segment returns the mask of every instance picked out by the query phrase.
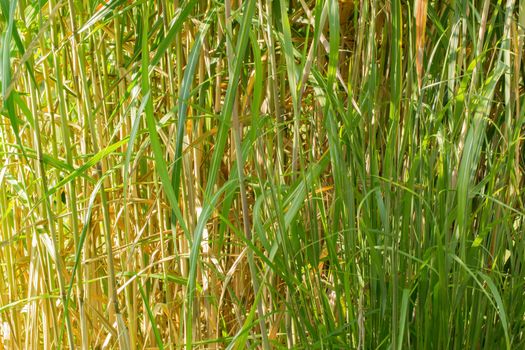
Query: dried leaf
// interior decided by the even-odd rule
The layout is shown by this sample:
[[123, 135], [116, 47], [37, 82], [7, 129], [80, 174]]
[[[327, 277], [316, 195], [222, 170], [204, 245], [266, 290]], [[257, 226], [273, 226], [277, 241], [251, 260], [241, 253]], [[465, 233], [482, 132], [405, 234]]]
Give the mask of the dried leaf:
[[427, 13], [427, 0], [416, 0], [415, 3], [416, 30], [416, 69], [417, 71], [418, 85], [420, 89], [422, 84], [423, 64], [423, 59], [425, 40], [425, 36]]

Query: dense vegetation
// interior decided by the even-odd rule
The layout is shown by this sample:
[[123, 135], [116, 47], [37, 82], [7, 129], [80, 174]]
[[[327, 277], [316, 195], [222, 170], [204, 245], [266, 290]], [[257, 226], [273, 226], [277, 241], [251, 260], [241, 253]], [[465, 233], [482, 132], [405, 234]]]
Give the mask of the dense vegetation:
[[91, 1], [83, 0], [0, 0], [1, 56], [0, 179], [0, 349], [106, 348], [139, 349], [299, 348], [304, 349], [525, 349], [525, 249], [524, 166], [525, 0], [402, 1], [398, 0], [222, 0]]

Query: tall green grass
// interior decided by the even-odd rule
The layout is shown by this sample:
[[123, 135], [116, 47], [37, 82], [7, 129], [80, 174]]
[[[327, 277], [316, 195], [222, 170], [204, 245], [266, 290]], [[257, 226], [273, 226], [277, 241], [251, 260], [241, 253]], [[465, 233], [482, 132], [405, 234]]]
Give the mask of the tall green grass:
[[525, 347], [525, 262], [523, 174], [525, 1], [433, 1], [261, 0], [229, 1], [182, 0], [166, 1], [0, 0], [1, 57], [0, 190], [0, 349], [104, 348], [137, 349], [293, 348], [298, 349], [520, 349]]

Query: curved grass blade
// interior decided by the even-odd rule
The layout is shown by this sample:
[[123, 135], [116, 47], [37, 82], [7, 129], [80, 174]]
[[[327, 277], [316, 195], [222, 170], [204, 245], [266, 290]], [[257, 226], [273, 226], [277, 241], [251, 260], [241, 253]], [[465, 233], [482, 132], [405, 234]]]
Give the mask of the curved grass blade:
[[[187, 235], [189, 234], [178, 205], [178, 201], [170, 180], [164, 154], [156, 128], [152, 98], [148, 98], [145, 109], [146, 118], [146, 122], [150, 136], [150, 140], [155, 160], [155, 166], [160, 177], [163, 189], [167, 197], [168, 201], [178, 220], [180, 226]], [[149, 4], [144, 4], [143, 9], [142, 50], [142, 90], [145, 95], [150, 92], [149, 72], [148, 68], [150, 65], [148, 54], [143, 54], [149, 52], [148, 43], [148, 30]]]
[[[186, 122], [188, 103], [190, 96], [192, 83], [194, 78], [194, 74], [199, 58], [205, 35], [209, 27], [216, 10], [212, 10], [207, 17], [204, 25], [198, 34], [189, 56], [188, 62], [186, 66], [181, 88], [178, 101], [178, 119], [176, 139], [176, 144], [174, 160], [174, 165], [172, 175], [172, 185], [176, 196], [178, 199], [180, 188], [180, 180], [182, 165], [182, 146]], [[176, 216], [173, 215], [172, 225], [176, 225]]]
[[156, 342], [159, 349], [163, 350], [164, 346], [160, 332], [155, 320], [155, 317], [150, 307], [147, 296], [146, 295], [141, 284], [138, 284], [139, 290], [146, 309], [147, 314], [152, 326]]

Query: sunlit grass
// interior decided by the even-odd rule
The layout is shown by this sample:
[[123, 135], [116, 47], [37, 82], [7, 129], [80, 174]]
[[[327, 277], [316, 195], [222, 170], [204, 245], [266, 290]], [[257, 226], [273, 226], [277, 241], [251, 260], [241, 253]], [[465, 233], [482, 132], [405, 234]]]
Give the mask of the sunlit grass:
[[480, 0], [444, 2], [274, 0], [214, 1], [156, 1], [0, 0], [1, 58], [0, 189], [0, 349], [112, 348], [127, 349], [295, 348], [300, 349], [520, 349], [525, 347], [525, 310], [523, 157], [525, 2]]

